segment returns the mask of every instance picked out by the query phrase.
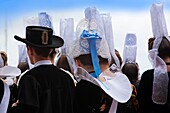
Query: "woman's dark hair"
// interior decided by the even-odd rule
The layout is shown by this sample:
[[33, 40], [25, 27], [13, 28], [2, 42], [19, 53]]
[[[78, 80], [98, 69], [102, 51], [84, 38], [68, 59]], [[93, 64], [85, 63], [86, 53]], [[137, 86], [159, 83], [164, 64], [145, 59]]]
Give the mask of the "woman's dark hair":
[[126, 75], [129, 79], [131, 83], [132, 83], [138, 80], [138, 73], [139, 69], [138, 71], [138, 65], [134, 63], [125, 63], [125, 64], [122, 68], [122, 73]]
[[[165, 37], [163, 37], [158, 49], [158, 56], [162, 58], [163, 59], [169, 57], [170, 57], [170, 44], [169, 40]], [[154, 42], [155, 38], [150, 38], [148, 41], [148, 50], [151, 50]]]
[[17, 67], [21, 70], [21, 74], [22, 73], [28, 69], [29, 69], [29, 65], [28, 62], [20, 62]]
[[58, 60], [57, 64], [55, 65], [59, 68], [62, 68], [70, 72], [71, 72], [71, 70], [66, 56], [65, 55], [61, 55], [59, 59]]
[[[119, 52], [116, 48], [115, 50], [115, 54], [117, 57], [119, 61], [120, 65], [122, 65], [122, 61], [123, 62]], [[116, 63], [113, 57], [111, 55], [111, 60], [110, 67], [111, 65]]]
[[8, 65], [7, 61], [8, 61], [7, 53], [5, 51], [1, 51], [0, 53], [2, 58], [4, 62], [4, 66], [7, 66]]
[[[85, 66], [93, 66], [92, 61], [91, 54], [83, 54], [85, 55], [81, 55], [75, 58], [75, 59], [79, 59], [81, 63]], [[108, 59], [104, 58], [103, 58], [100, 56], [98, 56], [99, 60], [99, 64], [107, 64], [108, 63]]]
[[163, 59], [169, 57], [170, 57], [170, 43], [168, 39], [164, 37], [163, 38], [158, 49], [158, 56], [162, 58]]
[[149, 37], [148, 44], [148, 51], [152, 49], [153, 43], [155, 38], [151, 37], [150, 39]]

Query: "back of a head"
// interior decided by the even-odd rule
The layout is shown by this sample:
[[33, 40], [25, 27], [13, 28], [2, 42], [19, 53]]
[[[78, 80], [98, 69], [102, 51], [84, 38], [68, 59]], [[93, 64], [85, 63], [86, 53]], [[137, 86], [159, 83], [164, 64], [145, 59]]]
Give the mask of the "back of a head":
[[59, 59], [58, 60], [57, 64], [55, 65], [59, 68], [62, 68], [70, 72], [71, 72], [71, 70], [66, 56], [65, 55], [61, 55]]
[[4, 51], [1, 51], [0, 53], [4, 63], [4, 66], [8, 65], [7, 60], [8, 60], [7, 55], [8, 54]]
[[148, 51], [152, 49], [153, 43], [155, 39], [155, 38], [152, 37], [148, 39]]
[[53, 49], [52, 48], [48, 48], [36, 47], [32, 46], [32, 47], [34, 50], [36, 54], [37, 55], [43, 57], [50, 57], [51, 53]]
[[74, 59], [81, 61], [80, 62], [85, 66], [93, 66], [92, 61], [91, 55], [89, 54], [83, 54], [79, 56]]
[[[75, 58], [77, 61], [77, 59], [80, 60], [81, 63], [85, 66], [93, 66], [91, 55], [92, 54], [83, 54], [85, 55], [81, 55]], [[104, 64], [108, 64], [108, 59], [104, 58], [102, 58], [102, 57], [98, 55], [99, 62], [100, 66], [102, 64], [106, 65]]]
[[168, 56], [170, 59], [170, 43], [168, 39], [164, 37], [163, 38], [158, 49], [158, 56], [162, 58], [163, 59], [167, 58]]
[[138, 70], [139, 72], [137, 65], [138, 64], [132, 63], [125, 63], [124, 67], [123, 65], [122, 71], [129, 79], [131, 83], [132, 83], [138, 80]]
[[[163, 59], [168, 58], [166, 57], [170, 57], [170, 44], [169, 40], [165, 37], [163, 37], [158, 49], [158, 56], [162, 58]], [[148, 50], [151, 50], [154, 42], [155, 38], [150, 38], [148, 41]]]
[[29, 69], [29, 64], [26, 62], [20, 62], [17, 67], [21, 70], [21, 74], [22, 73], [28, 69]]
[[[120, 65], [122, 65], [122, 61], [123, 62], [119, 52], [116, 48], [115, 51], [115, 53], [119, 61]], [[113, 64], [117, 64], [116, 63], [113, 57], [112, 57], [111, 61], [110, 66]]]

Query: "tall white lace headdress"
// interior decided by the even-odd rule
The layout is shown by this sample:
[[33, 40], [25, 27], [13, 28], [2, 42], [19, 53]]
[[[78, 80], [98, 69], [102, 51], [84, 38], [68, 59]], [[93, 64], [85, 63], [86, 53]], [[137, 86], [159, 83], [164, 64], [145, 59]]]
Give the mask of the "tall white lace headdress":
[[60, 35], [63, 39], [64, 40], [64, 44], [62, 48], [61, 46], [61, 54], [66, 55], [71, 71], [74, 73], [75, 76], [77, 72], [77, 69], [73, 56], [69, 54], [69, 48], [71, 47], [71, 43], [73, 42], [75, 36], [74, 33], [74, 19], [72, 18], [64, 18], [60, 19]]
[[152, 30], [154, 38], [155, 38], [152, 49], [149, 52], [149, 58], [151, 63], [152, 63], [154, 70], [153, 88], [152, 95], [152, 99], [154, 103], [159, 104], [165, 104], [167, 100], [168, 92], [168, 84], [169, 80], [168, 76], [167, 69], [165, 62], [158, 56], [158, 49], [162, 40], [163, 36], [167, 38], [169, 41], [168, 36], [168, 35], [165, 18], [163, 10], [163, 5], [161, 4], [153, 4], [150, 10], [152, 23]]
[[[88, 41], [95, 38], [96, 43], [94, 47], [97, 54], [104, 58], [108, 59], [109, 62], [110, 58], [111, 58], [108, 44], [105, 38], [105, 34], [104, 32], [103, 25], [100, 14], [95, 7], [90, 7], [85, 9], [85, 19], [82, 19], [78, 24], [76, 30], [76, 40], [71, 44], [69, 52], [69, 55], [73, 56], [74, 59], [80, 55], [89, 54], [94, 54], [91, 52], [95, 52], [92, 50], [91, 51], [91, 46], [94, 46]], [[95, 71], [100, 73], [94, 73], [98, 76], [93, 76], [92, 74], [88, 76], [88, 74], [82, 76], [89, 78], [85, 80], [91, 79], [90, 80], [91, 82], [101, 87], [106, 93], [112, 97], [115, 101], [114, 105], [118, 106], [117, 105], [117, 102], [125, 102], [130, 98], [131, 94], [132, 91], [130, 82], [126, 76], [120, 72], [118, 72], [116, 67], [112, 66], [113, 67], [109, 68], [103, 72], [97, 71], [94, 68]], [[105, 79], [105, 81], [103, 81], [99, 78], [102, 77], [106, 78]], [[93, 63], [93, 68], [95, 64], [97, 64], [98, 63]], [[100, 70], [98, 66], [95, 66], [98, 67], [96, 68]], [[84, 71], [83, 71], [84, 73], [86, 72]]]
[[118, 58], [115, 53], [114, 42], [113, 32], [112, 25], [111, 17], [109, 13], [104, 13], [106, 14], [102, 13], [104, 14], [100, 14], [102, 20], [104, 32], [105, 38], [109, 46], [109, 49], [110, 53], [114, 60], [117, 66], [120, 67], [120, 63]]
[[123, 63], [121, 67], [123, 67], [125, 63], [136, 63], [136, 59], [137, 49], [137, 42], [136, 35], [132, 33], [127, 33], [125, 40], [123, 54]]

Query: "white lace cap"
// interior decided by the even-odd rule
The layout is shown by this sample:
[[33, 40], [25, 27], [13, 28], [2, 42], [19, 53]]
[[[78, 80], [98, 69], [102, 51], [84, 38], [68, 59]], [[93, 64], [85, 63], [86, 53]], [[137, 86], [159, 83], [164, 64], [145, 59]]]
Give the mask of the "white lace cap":
[[149, 51], [150, 62], [152, 63], [154, 70], [153, 90], [152, 95], [152, 99], [154, 103], [159, 104], [165, 104], [167, 100], [168, 92], [168, 84], [169, 80], [166, 66], [165, 62], [158, 56], [158, 49], [162, 40], [163, 36], [168, 37], [167, 26], [166, 28], [166, 23], [163, 10], [163, 5], [161, 4], [153, 4], [150, 11], [151, 14], [152, 26], [153, 35], [155, 39], [153, 45], [153, 49]]
[[61, 47], [61, 51], [62, 53], [60, 54], [66, 55], [68, 62], [72, 72], [75, 74], [77, 72], [77, 68], [73, 57], [72, 55], [68, 55], [69, 53], [69, 49], [71, 45], [72, 47], [71, 42], [73, 41], [74, 37], [74, 19], [72, 18], [63, 18], [65, 19], [60, 19], [60, 35], [63, 39], [64, 41], [64, 45], [65, 46]]
[[123, 54], [123, 64], [121, 65], [124, 65], [126, 63], [136, 63], [136, 59], [137, 47], [137, 40], [136, 42], [137, 39], [135, 34], [131, 33], [127, 33], [125, 40]]
[[168, 33], [167, 29], [166, 22], [163, 9], [163, 5], [161, 4], [153, 4], [150, 10], [151, 15], [152, 29], [153, 35], [156, 40], [154, 41], [153, 48], [158, 49], [161, 42], [163, 36], [168, 37]]
[[108, 44], [110, 52], [117, 66], [120, 67], [120, 63], [118, 58], [115, 53], [114, 42], [113, 32], [112, 28], [112, 24], [111, 17], [109, 13], [104, 13], [106, 14], [100, 14], [102, 21], [104, 30], [105, 38]]
[[65, 52], [69, 50], [66, 48], [69, 48], [70, 44], [70, 42], [72, 42], [74, 38], [74, 19], [72, 18], [62, 18], [64, 19], [60, 19], [60, 36], [63, 38], [64, 42], [63, 48], [62, 46], [61, 48], [63, 52], [62, 54], [65, 54], [69, 52]]
[[25, 17], [24, 20], [24, 25], [27, 26], [41, 26], [48, 27], [52, 29], [53, 29], [53, 25], [51, 16], [45, 12], [42, 12], [38, 13], [38, 16]]
[[104, 31], [103, 26], [99, 13], [95, 7], [86, 8], [85, 13], [85, 19], [82, 19], [78, 24], [76, 28], [76, 40], [73, 41], [70, 47], [69, 54], [69, 56], [73, 56], [73, 58], [77, 57], [84, 54], [88, 54], [90, 53], [88, 41], [86, 39], [82, 40], [81, 39], [80, 37], [83, 31], [84, 30], [88, 30], [86, 31], [92, 30], [99, 35], [102, 39], [100, 42], [95, 42], [97, 43], [96, 45], [98, 50], [97, 51], [98, 55], [99, 55], [104, 58], [108, 59], [110, 62], [111, 58], [108, 45], [106, 40], [105, 39]]
[[23, 45], [18, 45], [19, 58], [19, 62], [17, 63], [21, 63], [24, 62], [28, 63], [29, 67], [29, 69], [33, 68], [35, 66], [32, 64], [31, 63], [27, 53], [27, 49], [25, 44], [21, 44]]
[[39, 21], [39, 25], [53, 29], [53, 26], [51, 16], [45, 12], [40, 12], [38, 15]]
[[39, 18], [38, 17], [34, 17], [30, 16], [32, 17], [24, 17], [23, 22], [24, 20], [24, 27], [29, 26], [38, 26], [39, 24]]
[[28, 64], [28, 60], [29, 58], [28, 57], [26, 45], [18, 45], [19, 59], [19, 63], [23, 62], [27, 62]]

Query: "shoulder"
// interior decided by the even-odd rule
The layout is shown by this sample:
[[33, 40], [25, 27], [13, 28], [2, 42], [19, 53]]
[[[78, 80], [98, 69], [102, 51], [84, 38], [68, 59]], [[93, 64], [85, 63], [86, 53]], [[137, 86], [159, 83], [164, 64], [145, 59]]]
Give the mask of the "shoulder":
[[142, 80], [146, 80], [144, 79], [150, 80], [154, 79], [153, 78], [154, 69], [149, 69], [151, 70], [147, 70], [142, 74], [141, 79]]
[[35, 77], [33, 76], [29, 73], [25, 73], [21, 78], [19, 84], [19, 86], [21, 86], [25, 87], [26, 85], [26, 87], [30, 85], [38, 84], [38, 83]]
[[153, 82], [153, 77], [154, 75], [153, 74], [154, 70], [152, 69], [150, 70], [148, 70], [143, 73], [140, 81], [138, 89], [139, 93], [137, 94], [142, 93], [140, 94], [145, 95], [147, 93], [151, 94], [152, 90]]

